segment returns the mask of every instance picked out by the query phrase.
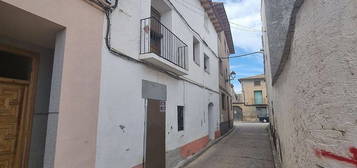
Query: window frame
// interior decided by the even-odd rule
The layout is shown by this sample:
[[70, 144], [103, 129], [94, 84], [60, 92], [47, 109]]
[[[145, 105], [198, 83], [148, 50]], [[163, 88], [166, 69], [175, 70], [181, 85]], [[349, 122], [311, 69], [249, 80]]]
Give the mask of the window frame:
[[226, 105], [225, 98], [226, 100], [225, 96], [226, 97], [224, 93], [221, 93], [221, 108], [224, 110], [226, 110]]
[[193, 61], [196, 65], [200, 66], [200, 44], [199, 40], [195, 37], [193, 36], [192, 50], [193, 56]]
[[[261, 80], [254, 80], [254, 86], [261, 86]], [[256, 83], [259, 82], [259, 84]]]
[[204, 66], [204, 71], [208, 73], [210, 73], [210, 65], [209, 67], [210, 63], [210, 59], [208, 55], [204, 54], [204, 64], [203, 68]]
[[[184, 131], [185, 125], [185, 107], [183, 106], [177, 106], [177, 126], [178, 126], [177, 128], [178, 132], [183, 131]], [[181, 115], [179, 114], [182, 113]]]

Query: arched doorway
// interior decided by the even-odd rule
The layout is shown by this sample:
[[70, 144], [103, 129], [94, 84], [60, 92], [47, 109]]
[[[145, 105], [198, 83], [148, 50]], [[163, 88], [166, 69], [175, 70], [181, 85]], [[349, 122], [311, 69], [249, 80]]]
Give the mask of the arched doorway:
[[242, 108], [238, 106], [234, 106], [236, 107], [233, 107], [234, 111], [235, 120], [238, 121], [243, 121], [243, 115]]
[[214, 105], [213, 103], [209, 103], [208, 108], [208, 133], [209, 139], [214, 139], [215, 125], [213, 113], [213, 109]]

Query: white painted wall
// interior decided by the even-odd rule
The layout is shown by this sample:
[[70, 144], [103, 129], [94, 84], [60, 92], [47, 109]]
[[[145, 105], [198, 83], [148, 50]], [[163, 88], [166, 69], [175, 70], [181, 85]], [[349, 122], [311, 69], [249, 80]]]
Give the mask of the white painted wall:
[[[166, 150], [168, 151], [176, 149], [188, 143], [208, 135], [208, 107], [209, 103], [213, 103], [213, 126], [214, 130], [219, 130], [219, 95], [218, 80], [217, 34], [212, 24], [209, 24], [209, 33], [206, 33], [204, 26], [204, 10], [200, 4], [199, 0], [191, 1], [193, 0], [177, 1], [171, 0], [181, 12], [195, 30], [199, 32], [213, 50], [214, 54], [205, 46], [201, 42], [201, 63], [199, 67], [193, 62], [192, 53], [193, 33], [184, 23], [174, 10], [170, 11], [172, 25], [168, 25], [177, 36], [188, 45], [189, 74], [182, 77], [191, 82], [186, 82], [171, 77], [166, 74], [139, 63], [135, 63], [110, 54], [103, 43], [102, 60], [101, 91], [100, 102], [97, 147], [97, 153], [96, 168], [128, 168], [142, 163], [144, 154], [145, 102], [141, 94], [142, 84], [142, 80], [146, 80], [163, 84], [167, 86], [166, 118]], [[129, 1], [119, 1], [119, 8], [113, 13], [112, 20], [112, 44], [114, 48], [138, 60], [140, 49], [140, 19], [146, 18], [150, 16], [150, 0], [131, 0]], [[177, 105], [185, 105], [185, 130], [177, 132]], [[210, 57], [210, 73], [206, 73], [203, 68], [203, 52]], [[187, 8], [188, 4], [196, 10], [202, 11], [200, 15]], [[124, 129], [119, 128], [124, 126]]]

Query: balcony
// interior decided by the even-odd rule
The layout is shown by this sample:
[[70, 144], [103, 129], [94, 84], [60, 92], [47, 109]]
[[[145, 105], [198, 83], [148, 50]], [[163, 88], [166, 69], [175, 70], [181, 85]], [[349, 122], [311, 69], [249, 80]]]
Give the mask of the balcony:
[[268, 105], [268, 101], [267, 98], [263, 97], [265, 98], [259, 99], [251, 98], [247, 100], [249, 101], [245, 103], [248, 105], [263, 106], [267, 106]]
[[149, 17], [151, 18], [142, 19], [140, 26], [141, 26], [140, 33], [140, 54], [139, 58], [143, 61], [147, 62], [161, 68], [164, 70], [174, 73], [179, 76], [188, 74], [187, 60], [188, 46], [158, 20], [153, 17]]

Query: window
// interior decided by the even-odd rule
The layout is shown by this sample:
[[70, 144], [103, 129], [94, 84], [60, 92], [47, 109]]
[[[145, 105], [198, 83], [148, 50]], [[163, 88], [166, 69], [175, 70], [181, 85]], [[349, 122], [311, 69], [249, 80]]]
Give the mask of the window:
[[209, 32], [209, 26], [208, 28], [210, 20], [207, 14], [205, 14], [204, 19], [204, 26], [207, 32], [208, 34]]
[[258, 91], [254, 91], [254, 104], [263, 104], [263, 100], [262, 91], [260, 90]]
[[178, 122], [178, 131], [183, 131], [184, 129], [184, 106], [177, 106]]
[[255, 80], [254, 82], [254, 86], [260, 86], [261, 85], [261, 81], [259, 80]]
[[209, 58], [205, 53], [204, 58], [204, 70], [207, 72], [209, 72]]
[[230, 108], [230, 103], [229, 98], [230, 97], [226, 96], [227, 100], [227, 112]]
[[221, 75], [223, 76], [223, 69], [222, 71], [223, 65], [222, 66], [223, 63], [221, 59], [219, 61], [219, 70]]
[[226, 108], [225, 99], [225, 95], [223, 92], [221, 95], [221, 101], [222, 109], [225, 110]]
[[226, 68], [225, 70], [225, 77], [226, 81], [228, 77], [229, 78], [228, 74], [228, 70]]
[[198, 65], [200, 65], [200, 44], [198, 40], [194, 37], [193, 38], [193, 61]]

